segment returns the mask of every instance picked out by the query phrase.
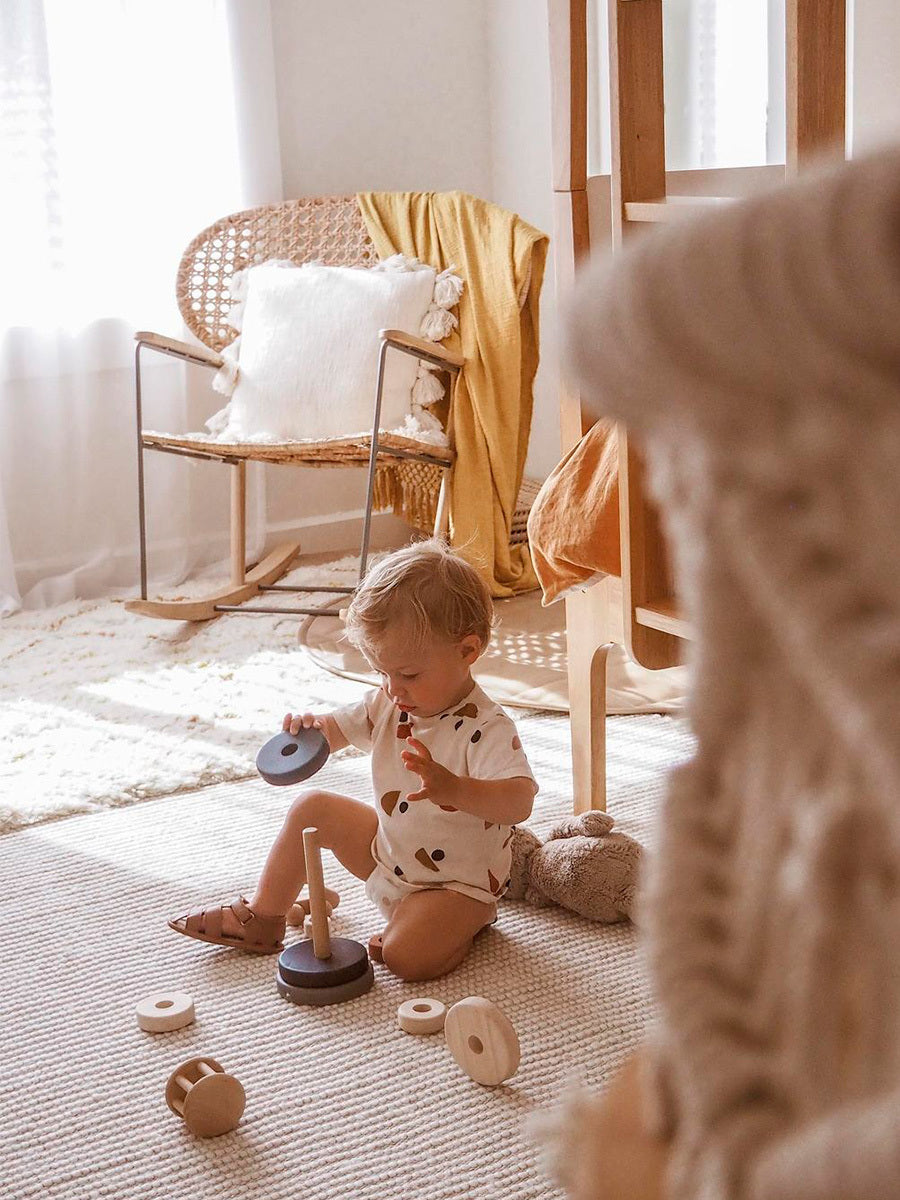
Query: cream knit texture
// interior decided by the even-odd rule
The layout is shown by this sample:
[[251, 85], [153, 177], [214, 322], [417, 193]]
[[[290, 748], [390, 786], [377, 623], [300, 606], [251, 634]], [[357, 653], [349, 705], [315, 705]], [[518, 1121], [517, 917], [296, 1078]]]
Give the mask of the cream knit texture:
[[646, 900], [650, 963], [660, 1016], [655, 1042], [669, 1103], [673, 1144], [667, 1192], [678, 1200], [875, 1200], [900, 1193], [900, 568], [900, 151], [891, 149], [637, 240], [614, 264], [592, 269], [582, 281], [570, 323], [571, 358], [596, 413], [624, 419], [646, 449], [652, 487], [664, 511], [684, 609], [696, 630], [691, 720], [699, 742], [696, 756], [671, 774]]

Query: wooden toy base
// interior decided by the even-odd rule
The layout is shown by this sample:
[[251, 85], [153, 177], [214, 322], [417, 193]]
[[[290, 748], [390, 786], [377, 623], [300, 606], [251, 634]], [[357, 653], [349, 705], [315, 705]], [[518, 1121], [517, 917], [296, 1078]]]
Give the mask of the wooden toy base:
[[330, 955], [326, 958], [316, 958], [314, 941], [296, 942], [284, 949], [279, 956], [277, 965], [285, 982], [291, 986], [303, 988], [330, 987], [351, 982], [365, 973], [369, 965], [367, 952], [361, 944], [349, 938], [330, 938]]
[[276, 986], [280, 995], [294, 1003], [305, 1005], [322, 1006], [351, 1000], [367, 992], [374, 984], [374, 972], [370, 963], [365, 972], [355, 979], [332, 986], [320, 987], [305, 987], [292, 985], [286, 982], [281, 973], [280, 969], [276, 969]]

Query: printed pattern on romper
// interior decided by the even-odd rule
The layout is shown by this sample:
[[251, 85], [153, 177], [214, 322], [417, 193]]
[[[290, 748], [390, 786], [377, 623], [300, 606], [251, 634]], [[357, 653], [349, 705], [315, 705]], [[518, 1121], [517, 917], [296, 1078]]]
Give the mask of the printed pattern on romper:
[[[404, 765], [401, 755], [410, 736], [422, 742], [434, 759], [456, 775], [482, 779], [533, 777], [512, 720], [476, 686], [462, 702], [431, 718], [399, 712], [379, 688], [368, 695], [364, 703], [371, 733], [372, 767], [379, 824], [374, 847], [375, 858], [394, 876], [420, 887], [446, 886], [487, 902], [502, 896], [509, 883], [511, 829], [448, 805], [438, 805], [427, 799], [411, 801], [408, 794], [421, 788], [419, 776]], [[362, 741], [362, 704], [335, 713], [339, 725], [354, 745], [351, 731], [359, 729]]]

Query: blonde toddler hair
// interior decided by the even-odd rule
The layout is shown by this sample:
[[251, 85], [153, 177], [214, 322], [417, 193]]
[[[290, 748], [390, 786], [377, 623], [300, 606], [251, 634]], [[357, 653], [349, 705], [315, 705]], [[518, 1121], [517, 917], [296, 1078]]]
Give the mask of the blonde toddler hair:
[[404, 621], [410, 623], [412, 638], [417, 648], [433, 635], [455, 643], [473, 633], [480, 638], [482, 651], [489, 645], [493, 620], [493, 603], [489, 589], [476, 570], [436, 538], [413, 544], [390, 554], [373, 565], [353, 596], [346, 615], [346, 632], [350, 641], [364, 650], [379, 639], [388, 625]]

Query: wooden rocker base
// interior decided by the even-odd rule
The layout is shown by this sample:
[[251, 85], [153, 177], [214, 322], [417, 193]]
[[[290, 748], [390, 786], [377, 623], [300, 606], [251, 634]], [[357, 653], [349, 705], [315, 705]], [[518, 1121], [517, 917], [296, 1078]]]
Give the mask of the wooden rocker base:
[[161, 601], [139, 599], [126, 602], [125, 607], [127, 611], [151, 617], [187, 621], [203, 621], [222, 615], [216, 611], [216, 605], [239, 604], [257, 594], [261, 586], [272, 583], [285, 573], [300, 551], [300, 543], [289, 543], [277, 547], [248, 573], [243, 584], [229, 587], [200, 599]]

